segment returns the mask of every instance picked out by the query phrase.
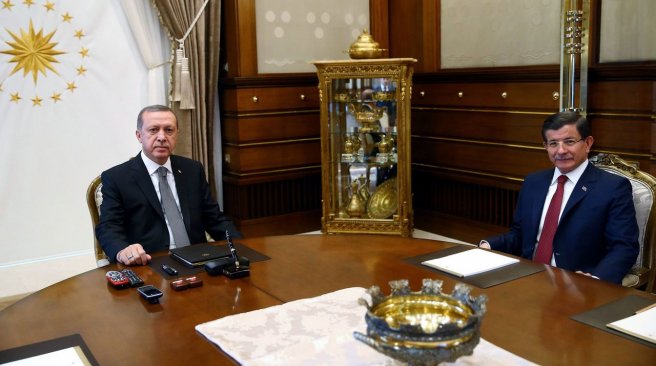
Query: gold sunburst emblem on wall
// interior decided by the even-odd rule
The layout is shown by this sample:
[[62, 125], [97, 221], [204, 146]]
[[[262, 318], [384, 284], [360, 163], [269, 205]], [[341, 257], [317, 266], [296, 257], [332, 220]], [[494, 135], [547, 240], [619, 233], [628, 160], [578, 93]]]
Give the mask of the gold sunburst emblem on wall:
[[59, 74], [51, 64], [60, 62], [54, 57], [66, 53], [55, 49], [57, 42], [50, 42], [56, 31], [53, 31], [44, 35], [43, 28], [36, 32], [33, 25], [32, 20], [30, 20], [28, 31], [20, 29], [20, 36], [8, 30], [8, 32], [14, 40], [14, 42], [6, 42], [12, 49], [0, 51], [0, 53], [14, 56], [8, 61], [16, 64], [10, 75], [12, 75], [22, 69], [25, 77], [28, 73], [32, 73], [34, 84], [37, 84], [38, 74], [40, 71], [45, 77], [47, 68], [56, 74]]
[[60, 5], [66, 3], [49, 0], [42, 1], [26, 0], [20, 2], [13, 0], [0, 0], [0, 50], [0, 105], [7, 106], [26, 104], [39, 108], [47, 103], [58, 103], [76, 91], [82, 78], [86, 76], [89, 69], [86, 61], [92, 58], [92, 52], [88, 46], [88, 38], [84, 28], [74, 25], [75, 15], [60, 9]]

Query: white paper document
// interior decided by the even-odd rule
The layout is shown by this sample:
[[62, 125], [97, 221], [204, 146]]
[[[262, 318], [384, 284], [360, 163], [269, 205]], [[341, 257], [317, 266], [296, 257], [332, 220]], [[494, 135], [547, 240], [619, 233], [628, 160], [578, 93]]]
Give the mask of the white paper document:
[[72, 347], [63, 349], [23, 359], [7, 363], [3, 363], [4, 366], [39, 366], [43, 365], [64, 366], [86, 366], [91, 364], [80, 347]]
[[518, 263], [519, 259], [509, 257], [492, 252], [488, 250], [480, 249], [470, 249], [462, 252], [422, 262], [422, 264], [460, 277], [465, 277], [485, 272], [503, 267], [511, 264]]
[[652, 307], [651, 309], [637, 313], [634, 315], [615, 321], [606, 325], [608, 327], [633, 336], [656, 344], [656, 307]]

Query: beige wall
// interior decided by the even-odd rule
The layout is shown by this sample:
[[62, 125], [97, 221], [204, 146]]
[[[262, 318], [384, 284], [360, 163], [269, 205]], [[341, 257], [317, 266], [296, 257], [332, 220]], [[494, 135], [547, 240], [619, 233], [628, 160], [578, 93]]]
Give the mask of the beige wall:
[[348, 59], [348, 55], [344, 52], [365, 28], [369, 31], [369, 0], [334, 0], [330, 1], [314, 0], [256, 0], [256, 16], [258, 69], [260, 73], [313, 72], [317, 69], [310, 63], [315, 60], [330, 59]]
[[650, 0], [603, 0], [601, 10], [601, 21], [600, 62], [640, 61], [647, 60], [656, 60], [656, 11], [656, 1]]
[[441, 0], [441, 64], [443, 69], [475, 67], [519, 66], [534, 65], [558, 64], [560, 60], [560, 0], [538, 1], [530, 2], [530, 7], [524, 0]]

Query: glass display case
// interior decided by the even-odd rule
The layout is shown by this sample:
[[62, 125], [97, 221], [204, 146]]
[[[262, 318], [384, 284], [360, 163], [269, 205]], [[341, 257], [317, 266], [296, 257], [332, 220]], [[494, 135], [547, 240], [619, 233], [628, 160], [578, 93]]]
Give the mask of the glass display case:
[[321, 110], [322, 186], [322, 231], [326, 233], [369, 233], [410, 235], [413, 225], [411, 191], [410, 146], [410, 102], [414, 59], [406, 58], [380, 59], [325, 61], [314, 61], [318, 73]]

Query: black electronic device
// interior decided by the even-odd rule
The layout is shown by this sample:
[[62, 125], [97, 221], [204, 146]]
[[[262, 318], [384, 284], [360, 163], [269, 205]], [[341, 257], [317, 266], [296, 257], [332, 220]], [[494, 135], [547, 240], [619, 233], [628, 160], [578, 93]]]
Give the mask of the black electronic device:
[[246, 266], [247, 268], [250, 264], [250, 260], [246, 257], [242, 256], [238, 256], [239, 262], [241, 266]]
[[121, 271], [122, 274], [129, 280], [129, 284], [131, 287], [135, 287], [140, 286], [144, 284], [144, 281], [131, 269], [126, 268]]
[[175, 276], [178, 275], [178, 271], [174, 268], [165, 264], [162, 264], [161, 268], [169, 275], [171, 276]]
[[250, 275], [250, 269], [248, 264], [244, 264], [240, 262], [240, 258], [237, 254], [236, 250], [232, 242], [232, 239], [227, 229], [226, 231], [226, 238], [227, 244], [230, 250], [231, 257], [232, 263], [224, 267], [222, 271], [224, 275], [231, 279], [244, 277]]
[[227, 266], [234, 263], [233, 259], [229, 257], [224, 257], [226, 258], [221, 258], [205, 263], [204, 268], [207, 273], [212, 276], [219, 275], [223, 273], [223, 269]]
[[245, 277], [250, 275], [250, 270], [249, 266], [241, 266], [229, 265], [223, 269], [223, 274], [227, 277], [233, 279], [238, 278]]
[[[234, 259], [230, 257], [222, 258], [213, 261], [207, 262], [204, 266], [205, 271], [210, 275], [214, 276], [223, 274], [223, 269], [235, 263]], [[247, 257], [239, 256], [239, 262], [241, 266], [249, 266], [250, 261]]]
[[171, 257], [185, 265], [186, 267], [193, 268], [199, 267], [210, 261], [216, 260], [220, 258], [230, 258], [230, 252], [228, 246], [214, 245], [206, 243], [199, 243], [201, 244], [196, 244], [173, 249], [170, 252]]
[[130, 287], [130, 280], [122, 273], [118, 271], [113, 270], [111, 271], [106, 272], [106, 276], [108, 283], [112, 285], [113, 287], [118, 289]]
[[142, 297], [147, 300], [151, 303], [158, 303], [159, 301], [159, 297], [160, 299], [163, 295], [162, 291], [161, 291], [152, 285], [147, 285], [137, 288], [137, 290]]

